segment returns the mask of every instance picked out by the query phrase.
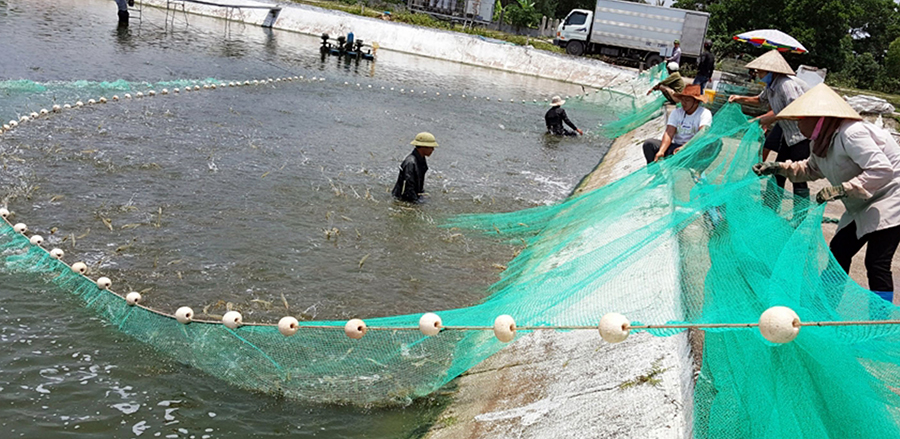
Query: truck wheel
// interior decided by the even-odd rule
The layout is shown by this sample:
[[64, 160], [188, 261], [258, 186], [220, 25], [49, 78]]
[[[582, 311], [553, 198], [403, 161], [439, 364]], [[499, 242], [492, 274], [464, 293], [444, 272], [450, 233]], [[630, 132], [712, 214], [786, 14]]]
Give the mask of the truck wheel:
[[581, 56], [584, 52], [584, 44], [579, 41], [570, 41], [566, 46], [566, 53], [576, 56]]
[[649, 54], [646, 59], [645, 61], [647, 65], [648, 68], [652, 67], [662, 62], [663, 58], [658, 54], [653, 53], [655, 54]]

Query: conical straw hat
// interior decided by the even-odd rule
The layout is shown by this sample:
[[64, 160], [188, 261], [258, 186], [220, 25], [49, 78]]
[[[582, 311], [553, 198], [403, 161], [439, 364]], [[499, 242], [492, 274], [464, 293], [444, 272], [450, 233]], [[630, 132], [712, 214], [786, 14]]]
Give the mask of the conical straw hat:
[[807, 117], [830, 117], [861, 120], [862, 118], [844, 99], [824, 83], [821, 83], [808, 91], [790, 104], [777, 114], [777, 119], [781, 120], [786, 119], [797, 119]]
[[772, 50], [745, 65], [745, 67], [749, 69], [754, 69], [783, 74], [788, 75], [795, 75], [794, 71], [782, 56], [777, 50]]

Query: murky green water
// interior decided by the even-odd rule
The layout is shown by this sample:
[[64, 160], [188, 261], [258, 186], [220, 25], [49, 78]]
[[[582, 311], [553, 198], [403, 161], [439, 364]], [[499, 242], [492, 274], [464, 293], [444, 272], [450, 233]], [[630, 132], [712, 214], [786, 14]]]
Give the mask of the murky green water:
[[[33, 121], [0, 136], [0, 194], [19, 220], [67, 252], [66, 261], [87, 261], [94, 276], [110, 276], [117, 292], [144, 291], [146, 305], [170, 312], [183, 304], [212, 315], [223, 313], [228, 303], [243, 312], [245, 320], [273, 322], [287, 313], [307, 319], [340, 319], [423, 312], [470, 305], [481, 299], [515, 249], [499, 242], [460, 235], [438, 227], [443, 218], [460, 213], [516, 210], [561, 199], [602, 158], [609, 141], [595, 136], [551, 142], [543, 137], [543, 104], [508, 103], [579, 92], [578, 86], [383, 51], [375, 63], [349, 63], [318, 57], [318, 38], [233, 24], [229, 35], [221, 21], [192, 16], [165, 27], [165, 12], [145, 9], [144, 24], [117, 31], [112, 1], [0, 1], [0, 39], [4, 46], [0, 71], [0, 121], [54, 105], [163, 87], [159, 82], [213, 78], [226, 81], [297, 75], [327, 79], [148, 98], [96, 106]], [[73, 434], [90, 437], [260, 437], [290, 434], [294, 437], [406, 437], [418, 435], [441, 404], [438, 397], [390, 410], [308, 406], [239, 391], [159, 354], [98, 321], [67, 296], [28, 276], [0, 274], [0, 428], [13, 437], [60, 437]], [[388, 194], [411, 137], [427, 129], [442, 143], [429, 161], [428, 202], [414, 207], [394, 202]], [[583, 109], [569, 114], [582, 128], [594, 127], [609, 115]], [[128, 81], [105, 86], [81, 81]]]

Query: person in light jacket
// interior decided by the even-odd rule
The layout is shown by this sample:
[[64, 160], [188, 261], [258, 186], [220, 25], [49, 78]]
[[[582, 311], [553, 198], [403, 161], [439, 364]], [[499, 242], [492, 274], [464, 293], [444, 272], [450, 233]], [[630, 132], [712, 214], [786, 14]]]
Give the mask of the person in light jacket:
[[[763, 128], [770, 127], [764, 146], [763, 160], [765, 160], [770, 150], [778, 152], [776, 161], [781, 162], [786, 160], [797, 161], [807, 159], [810, 155], [810, 141], [798, 130], [796, 121], [782, 119], [776, 121], [776, 115], [806, 92], [809, 88], [808, 84], [795, 76], [795, 72], [777, 50], [772, 50], [746, 65], [747, 69], [755, 69], [760, 80], [766, 83], [766, 87], [758, 96], [745, 96], [731, 95], [727, 101], [753, 105], [768, 104], [771, 110], [757, 119]], [[799, 182], [792, 186], [796, 202], [801, 205], [808, 203], [810, 192], [805, 182]], [[771, 194], [767, 198], [772, 208], [782, 204]], [[784, 188], [785, 178], [779, 175], [776, 179], [777, 187]]]
[[865, 260], [869, 289], [888, 301], [892, 301], [894, 287], [891, 269], [892, 259], [900, 241], [900, 147], [889, 133], [866, 122], [836, 93], [824, 83], [815, 87], [786, 107], [776, 116], [780, 120], [797, 120], [801, 132], [813, 142], [811, 156], [805, 160], [794, 162], [765, 162], [754, 165], [753, 170], [758, 175], [781, 175], [798, 182], [812, 181], [824, 178], [832, 185], [821, 190], [816, 196], [816, 201], [822, 203], [841, 199], [846, 209], [830, 244], [833, 255], [845, 272], [849, 273], [853, 256], [868, 244]]

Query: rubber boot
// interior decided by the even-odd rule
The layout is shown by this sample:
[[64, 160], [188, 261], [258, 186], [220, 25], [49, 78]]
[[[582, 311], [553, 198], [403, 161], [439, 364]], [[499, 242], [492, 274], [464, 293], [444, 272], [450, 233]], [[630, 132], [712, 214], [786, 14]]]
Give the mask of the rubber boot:
[[126, 11], [120, 11], [122, 10], [118, 11], [118, 22], [120, 26], [127, 26], [129, 22], [129, 13], [126, 9]]
[[889, 317], [889, 313], [893, 300], [893, 291], [872, 291], [877, 297], [871, 297], [869, 306], [870, 312], [870, 319], [879, 320], [887, 319]]

